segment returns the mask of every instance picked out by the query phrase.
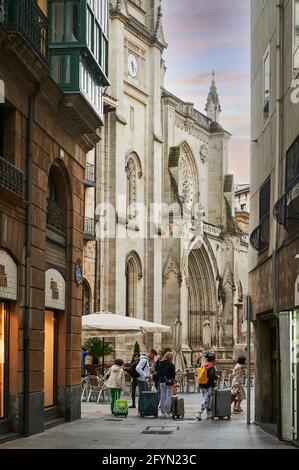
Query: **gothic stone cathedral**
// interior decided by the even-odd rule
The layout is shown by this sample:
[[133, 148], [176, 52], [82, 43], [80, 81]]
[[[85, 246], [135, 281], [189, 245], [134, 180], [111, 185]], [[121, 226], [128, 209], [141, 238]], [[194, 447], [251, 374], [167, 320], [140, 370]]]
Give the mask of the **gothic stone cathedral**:
[[[213, 349], [224, 364], [231, 360], [235, 351], [244, 349], [243, 295], [247, 290], [247, 262], [248, 240], [234, 219], [234, 177], [228, 174], [228, 143], [231, 135], [218, 124], [221, 109], [214, 76], [206, 107], [206, 115], [196, 110], [192, 104], [184, 102], [164, 88], [165, 64], [162, 51], [167, 47], [163, 33], [161, 0], [110, 0], [110, 42], [109, 77], [111, 85], [105, 96], [106, 106], [113, 101], [110, 112], [106, 113], [105, 124], [100, 145], [102, 158], [97, 163], [96, 204], [109, 204], [115, 209], [116, 231], [118, 236], [107, 237], [97, 242], [95, 295], [94, 310], [106, 310], [119, 314], [132, 316], [172, 326], [178, 317], [182, 320], [182, 347], [189, 362], [194, 361], [200, 349]], [[141, 217], [142, 207], [150, 208], [153, 204], [160, 208], [174, 207], [169, 213], [168, 224], [154, 224], [156, 230], [153, 237], [149, 219], [145, 224]], [[144, 348], [154, 345], [157, 348], [173, 345], [173, 336], [156, 334], [138, 339]], [[117, 355], [130, 359], [135, 338], [122, 338], [116, 342]], [[183, 220], [184, 237], [175, 237], [176, 218]], [[108, 212], [97, 210], [97, 226], [104, 227]], [[201, 227], [201, 243], [194, 243], [198, 227]]]

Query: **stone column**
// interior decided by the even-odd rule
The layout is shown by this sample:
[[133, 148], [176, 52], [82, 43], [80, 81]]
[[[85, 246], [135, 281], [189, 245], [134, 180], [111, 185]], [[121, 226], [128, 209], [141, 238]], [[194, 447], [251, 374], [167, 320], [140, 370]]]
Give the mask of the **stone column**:
[[181, 282], [180, 291], [180, 317], [182, 324], [182, 349], [188, 361], [188, 364], [191, 363], [191, 358], [192, 352], [190, 348], [189, 341], [189, 294], [188, 290], [189, 282], [189, 278], [184, 275]]

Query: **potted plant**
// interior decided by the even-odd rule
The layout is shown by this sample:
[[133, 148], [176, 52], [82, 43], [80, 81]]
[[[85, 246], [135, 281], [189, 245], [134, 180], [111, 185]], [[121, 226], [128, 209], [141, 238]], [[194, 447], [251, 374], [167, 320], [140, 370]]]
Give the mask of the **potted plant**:
[[102, 340], [98, 338], [86, 338], [83, 343], [83, 348], [87, 351], [89, 351], [93, 359], [93, 365], [98, 365], [99, 359], [99, 358], [107, 356], [113, 354], [114, 351], [111, 345], [111, 344], [104, 342], [104, 346]]

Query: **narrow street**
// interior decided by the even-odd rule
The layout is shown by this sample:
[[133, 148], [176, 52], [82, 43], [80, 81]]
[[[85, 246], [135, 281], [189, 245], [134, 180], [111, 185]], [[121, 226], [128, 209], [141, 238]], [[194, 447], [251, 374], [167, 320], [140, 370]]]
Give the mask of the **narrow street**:
[[[200, 423], [195, 420], [198, 402], [202, 395], [189, 394], [184, 396], [186, 413], [184, 421], [174, 421], [170, 419], [138, 419], [136, 410], [130, 410], [130, 416], [126, 419], [117, 419], [109, 415], [109, 405], [86, 403], [82, 403], [82, 419], [74, 422], [61, 425], [38, 435], [27, 438], [23, 438], [0, 445], [0, 449], [129, 449], [263, 449], [293, 449], [295, 448], [280, 442], [274, 437], [268, 434], [255, 425], [247, 426], [245, 412], [241, 415], [233, 414], [230, 421], [208, 421], [204, 420]], [[166, 434], [152, 434], [156, 431], [162, 431]]]

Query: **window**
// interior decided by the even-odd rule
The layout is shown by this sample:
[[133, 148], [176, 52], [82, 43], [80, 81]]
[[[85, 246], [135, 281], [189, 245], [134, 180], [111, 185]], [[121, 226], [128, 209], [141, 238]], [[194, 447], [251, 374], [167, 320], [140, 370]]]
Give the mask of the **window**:
[[260, 221], [270, 214], [270, 198], [271, 182], [270, 178], [269, 178], [260, 189], [260, 212], [259, 210], [260, 216]]
[[87, 42], [88, 47], [94, 56], [97, 62], [101, 67], [107, 77], [108, 72], [108, 23], [109, 19], [108, 14], [108, 0], [103, 0], [100, 2], [88, 0], [86, 20]]
[[293, 0], [293, 67], [294, 71], [298, 71], [299, 67], [299, 0]]
[[241, 211], [246, 211], [246, 204], [242, 204], [241, 207]]
[[91, 314], [91, 290], [88, 282], [84, 279], [83, 280], [82, 300], [82, 315], [87, 315]]
[[137, 312], [137, 299], [138, 283], [143, 277], [141, 260], [136, 252], [132, 252], [127, 258], [126, 267], [126, 316], [129, 317], [136, 318]]
[[77, 42], [79, 38], [79, 2], [74, 0], [75, 1], [66, 1], [54, 2], [52, 5], [51, 40], [53, 43], [70, 42]]
[[286, 157], [286, 190], [299, 176], [299, 136], [292, 145], [288, 151]]
[[62, 54], [60, 55], [54, 55], [51, 60], [52, 62], [52, 76], [55, 82], [60, 85], [70, 85], [71, 83], [71, 55]]
[[264, 121], [268, 120], [269, 115], [270, 95], [270, 51], [268, 50], [265, 55], [263, 61], [263, 105]]
[[132, 106], [130, 109], [130, 128], [133, 132], [134, 128], [134, 109]]

